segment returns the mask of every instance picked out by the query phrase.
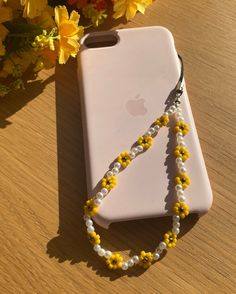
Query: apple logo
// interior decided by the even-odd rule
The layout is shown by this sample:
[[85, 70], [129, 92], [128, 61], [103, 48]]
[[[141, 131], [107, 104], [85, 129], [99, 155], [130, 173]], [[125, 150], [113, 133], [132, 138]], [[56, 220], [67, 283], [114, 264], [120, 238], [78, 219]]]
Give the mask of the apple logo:
[[145, 100], [141, 98], [140, 97], [139, 93], [134, 99], [131, 99], [127, 101], [126, 106], [126, 110], [133, 116], [141, 116], [146, 114], [147, 113], [147, 109], [144, 104], [145, 104]]

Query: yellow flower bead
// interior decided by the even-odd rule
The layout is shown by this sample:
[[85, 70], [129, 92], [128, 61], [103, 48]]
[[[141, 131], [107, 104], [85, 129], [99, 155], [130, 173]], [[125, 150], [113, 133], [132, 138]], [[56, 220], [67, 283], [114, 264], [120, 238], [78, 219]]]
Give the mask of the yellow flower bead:
[[89, 241], [94, 245], [96, 244], [100, 244], [101, 243], [100, 239], [100, 235], [96, 234], [96, 232], [91, 232], [93, 233], [89, 233], [88, 236]]
[[84, 213], [90, 215], [90, 216], [94, 216], [97, 212], [98, 210], [98, 206], [96, 205], [95, 204], [93, 199], [88, 199], [90, 200], [87, 200], [85, 205], [84, 206]]
[[174, 153], [176, 157], [178, 157], [182, 158], [183, 161], [186, 161], [189, 157], [190, 155], [188, 149], [184, 147], [178, 146], [176, 146]]
[[153, 143], [153, 138], [151, 136], [147, 136], [143, 135], [145, 136], [140, 136], [138, 140], [138, 144], [140, 145], [145, 149], [147, 149], [151, 147]]
[[190, 184], [190, 179], [185, 172], [184, 174], [182, 174], [176, 177], [175, 180], [176, 184], [182, 185], [183, 189], [186, 189]]
[[116, 186], [117, 182], [116, 177], [114, 176], [107, 176], [109, 177], [104, 177], [101, 182], [101, 186], [107, 189], [112, 189]]
[[123, 168], [127, 167], [131, 162], [132, 159], [131, 158], [128, 152], [123, 152], [121, 153], [120, 153], [117, 159], [117, 161], [121, 164]]
[[120, 254], [116, 253], [117, 254], [112, 254], [111, 257], [106, 260], [106, 263], [109, 269], [115, 270], [122, 267], [123, 258]]
[[151, 264], [153, 260], [153, 254], [150, 252], [141, 251], [139, 257], [139, 265], [145, 269], [147, 269]]
[[176, 133], [180, 132], [185, 136], [189, 131], [190, 130], [188, 125], [184, 122], [177, 122], [176, 126], [175, 126], [174, 130]]
[[189, 215], [189, 208], [187, 204], [183, 202], [176, 202], [173, 208], [173, 212], [175, 215], [179, 215], [181, 219], [183, 219], [187, 216]]
[[177, 235], [172, 233], [173, 232], [169, 231], [168, 232], [164, 234], [164, 241], [167, 245], [168, 248], [172, 248], [176, 246], [177, 240]]
[[157, 119], [155, 123], [159, 126], [162, 127], [167, 125], [169, 121], [169, 117], [165, 115], [161, 116], [161, 117]]

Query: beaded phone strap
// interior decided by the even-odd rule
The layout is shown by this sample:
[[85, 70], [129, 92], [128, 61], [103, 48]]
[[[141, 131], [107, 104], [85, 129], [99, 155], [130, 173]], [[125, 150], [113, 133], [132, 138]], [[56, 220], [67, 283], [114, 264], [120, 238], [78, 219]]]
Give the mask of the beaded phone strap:
[[[144, 135], [140, 136], [136, 142], [135, 147], [132, 147], [130, 151], [121, 152], [118, 156], [114, 164], [112, 169], [108, 171], [101, 181], [101, 190], [93, 197], [86, 201], [84, 208], [84, 219], [86, 224], [88, 237], [89, 241], [92, 243], [94, 251], [97, 252], [100, 257], [104, 259], [109, 269], [115, 270], [118, 269], [126, 270], [131, 267], [137, 264], [145, 269], [149, 267], [153, 262], [158, 260], [163, 251], [176, 246], [177, 240], [177, 236], [180, 231], [180, 221], [189, 215], [189, 208], [185, 201], [185, 194], [184, 190], [190, 185], [190, 182], [184, 162], [189, 158], [189, 152], [184, 141], [184, 137], [189, 131], [189, 126], [185, 123], [180, 106], [180, 98], [183, 93], [183, 86], [182, 88], [184, 71], [182, 58], [178, 54], [181, 64], [181, 70], [180, 77], [174, 91], [175, 99], [171, 107], [160, 117], [152, 124]], [[102, 201], [117, 184], [117, 174], [124, 169], [141, 153], [149, 149], [153, 143], [153, 138], [159, 131], [163, 127], [168, 125], [169, 120], [175, 113], [176, 123], [174, 130], [176, 134], [177, 144], [174, 153], [178, 170], [178, 174], [175, 178], [177, 199], [173, 206], [172, 229], [166, 232], [163, 239], [153, 252], [146, 252], [142, 250], [139, 255], [135, 255], [125, 261], [121, 255], [102, 248], [100, 237], [95, 231], [91, 217], [92, 217], [97, 213]]]

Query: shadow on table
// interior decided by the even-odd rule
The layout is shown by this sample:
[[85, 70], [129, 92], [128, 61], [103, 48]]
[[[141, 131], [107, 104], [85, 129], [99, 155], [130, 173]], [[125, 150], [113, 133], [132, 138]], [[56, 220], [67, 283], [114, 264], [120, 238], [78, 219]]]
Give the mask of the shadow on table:
[[[139, 276], [145, 271], [140, 268], [135, 267], [126, 272], [113, 272], [108, 270], [104, 262], [93, 250], [87, 239], [86, 230], [83, 219], [83, 206], [87, 198], [85, 168], [83, 144], [81, 114], [79, 96], [76, 73], [76, 61], [74, 60], [65, 65], [56, 68], [56, 105], [58, 160], [59, 208], [59, 228], [56, 236], [49, 241], [47, 245], [47, 254], [51, 257], [55, 258], [61, 263], [69, 260], [73, 264], [83, 262], [87, 262], [87, 266], [92, 268], [99, 276], [108, 276], [112, 281], [124, 275], [133, 276]], [[153, 250], [163, 236], [163, 232], [165, 232], [171, 227], [171, 217], [164, 218], [139, 220], [112, 224], [108, 230], [102, 228], [97, 226], [96, 230], [101, 236], [104, 247], [108, 248], [112, 251], [121, 250], [119, 251], [130, 250], [130, 255], [137, 253], [143, 247], [146, 251]], [[194, 226], [198, 219], [197, 215], [191, 215], [182, 224], [180, 238]], [[171, 192], [167, 196], [166, 202], [171, 201]], [[169, 160], [167, 154], [167, 166]], [[171, 97], [168, 97], [167, 102], [169, 101]], [[172, 174], [168, 176], [173, 178]]]

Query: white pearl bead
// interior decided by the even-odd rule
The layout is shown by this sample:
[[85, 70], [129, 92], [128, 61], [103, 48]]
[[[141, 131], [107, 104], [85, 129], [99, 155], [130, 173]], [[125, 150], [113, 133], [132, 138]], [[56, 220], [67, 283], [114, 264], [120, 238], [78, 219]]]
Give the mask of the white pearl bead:
[[160, 255], [161, 255], [163, 251], [164, 250], [157, 247], [155, 250], [155, 252], [159, 254]]
[[180, 121], [184, 121], [184, 118], [181, 116], [179, 116], [178, 119]]
[[132, 257], [132, 259], [134, 262], [134, 264], [137, 264], [139, 261], [139, 256], [135, 255]]
[[87, 228], [87, 232], [90, 233], [94, 232], [95, 228], [92, 226], [88, 226]]
[[94, 201], [95, 205], [99, 206], [101, 204], [102, 200], [103, 199], [95, 199]]
[[178, 215], [173, 215], [172, 219], [174, 220], [172, 221], [176, 221], [176, 222], [180, 220], [180, 216]]
[[178, 162], [178, 168], [185, 167], [185, 164], [182, 162]]
[[145, 132], [146, 137], [147, 136], [151, 136], [153, 134], [148, 130], [149, 131]]
[[184, 195], [182, 195], [178, 197], [179, 202], [185, 202], [186, 198]]
[[122, 270], [127, 270], [128, 268], [128, 263], [127, 262], [123, 262], [122, 266]]
[[178, 163], [182, 162], [182, 158], [181, 157], [177, 157], [176, 160], [177, 165]]
[[183, 141], [182, 140], [179, 144], [179, 146], [184, 147], [186, 146], [185, 142]]
[[158, 260], [160, 257], [159, 253], [155, 252], [153, 254], [153, 258], [154, 260]]
[[177, 139], [179, 137], [183, 137], [183, 136], [182, 132], [177, 132], [176, 135]]
[[104, 252], [106, 253], [104, 254], [105, 258], [110, 258], [112, 254], [112, 252], [108, 250]]
[[129, 259], [128, 262], [128, 266], [130, 267], [134, 266], [134, 260], [133, 259]]
[[173, 228], [172, 231], [172, 233], [178, 235], [180, 231], [180, 229], [178, 228]]
[[86, 220], [86, 226], [88, 227], [93, 225], [93, 221], [91, 219], [87, 219], [89, 220]]
[[104, 196], [102, 192], [98, 192], [96, 195], [96, 198], [99, 199], [103, 199]]
[[94, 250], [94, 251], [98, 252], [99, 249], [100, 251], [101, 246], [99, 244], [95, 244], [93, 248]]
[[182, 137], [177, 137], [177, 142], [180, 143], [184, 141], [184, 138]]
[[114, 167], [120, 169], [121, 168], [121, 164], [119, 162], [115, 162], [114, 165]]
[[108, 176], [113, 176], [113, 172], [111, 171], [109, 171], [105, 174]]
[[173, 224], [173, 228], [180, 228], [180, 223], [178, 222], [174, 222]]
[[182, 185], [178, 184], [175, 186], [175, 189], [176, 191], [181, 190], [183, 189]]
[[115, 167], [111, 169], [113, 170], [112, 171], [114, 175], [118, 174], [119, 173], [119, 169]]
[[135, 154], [139, 153], [138, 152], [138, 151], [137, 147], [133, 147], [131, 150], [131, 152], [133, 152]]
[[164, 116], [168, 116], [168, 112], [164, 112], [163, 115]]
[[177, 109], [175, 105], [173, 105], [169, 108], [173, 111], [177, 111], [175, 110]]
[[134, 159], [135, 157], [135, 153], [131, 152], [130, 151], [129, 155], [131, 159]]
[[149, 132], [153, 135], [155, 132], [155, 128], [154, 127], [150, 127], [149, 130]]
[[180, 173], [183, 174], [187, 172], [187, 169], [185, 167], [181, 167], [179, 170]]
[[108, 194], [108, 189], [106, 188], [102, 188], [101, 191], [102, 195], [104, 196]]
[[143, 150], [143, 146], [142, 145], [138, 145], [137, 148], [139, 152], [142, 152]]
[[159, 243], [159, 248], [163, 250], [164, 249], [166, 249], [166, 245], [167, 246], [165, 242], [163, 241]]
[[159, 125], [155, 125], [154, 128], [157, 133], [160, 129], [160, 126]]
[[177, 191], [177, 196], [181, 196], [184, 195], [184, 190], [182, 188]]
[[182, 112], [182, 108], [181, 107], [177, 107], [176, 111], [178, 112]]
[[90, 219], [92, 218], [88, 215], [86, 213], [83, 217], [83, 218], [85, 221]]
[[170, 109], [168, 109], [167, 113], [168, 111], [168, 115], [170, 115], [174, 113], [174, 111]]
[[105, 250], [102, 248], [101, 247], [98, 251], [98, 255], [100, 256], [104, 256], [105, 254]]

